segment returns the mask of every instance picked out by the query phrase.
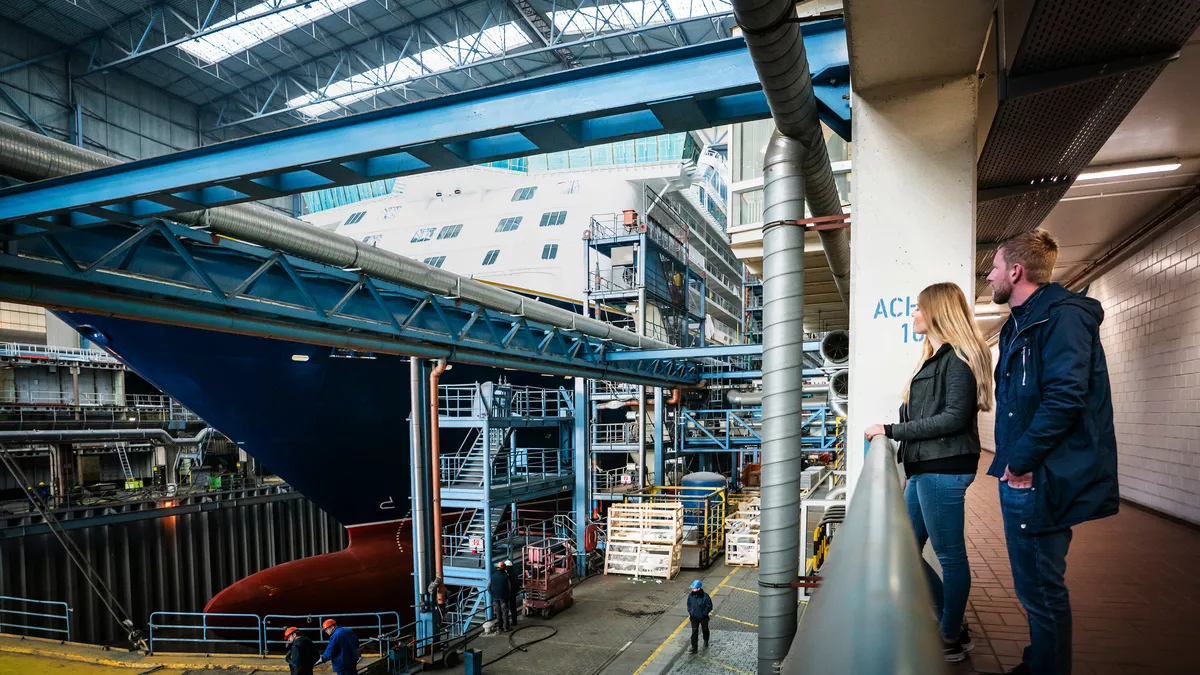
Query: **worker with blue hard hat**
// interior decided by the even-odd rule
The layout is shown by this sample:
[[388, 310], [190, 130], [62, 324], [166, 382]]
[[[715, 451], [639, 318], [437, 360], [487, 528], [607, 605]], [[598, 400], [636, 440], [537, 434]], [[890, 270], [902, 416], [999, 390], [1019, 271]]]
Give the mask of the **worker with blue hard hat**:
[[704, 646], [708, 647], [710, 638], [709, 625], [709, 616], [713, 608], [711, 597], [705, 592], [701, 581], [697, 579], [691, 583], [691, 591], [687, 599], [687, 608], [691, 625], [691, 653], [696, 653], [698, 649], [699, 632], [703, 632]]

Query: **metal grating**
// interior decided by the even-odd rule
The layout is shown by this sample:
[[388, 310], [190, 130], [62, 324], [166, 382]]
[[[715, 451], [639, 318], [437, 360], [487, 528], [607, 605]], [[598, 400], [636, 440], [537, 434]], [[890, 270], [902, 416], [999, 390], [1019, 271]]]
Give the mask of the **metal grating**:
[[[977, 238], [982, 243], [997, 243], [1038, 226], [1055, 206], [1079, 172], [1085, 168], [1167, 65], [1160, 63], [1119, 74], [1000, 102], [978, 165], [978, 187], [982, 189], [1029, 185], [1045, 182], [1046, 188], [1020, 195], [980, 202], [977, 208]], [[1200, 21], [1200, 4], [1194, 0], [1099, 1], [1095, 0], [1054, 1], [1038, 0], [1010, 69], [1013, 77], [1051, 72], [1115, 59], [1158, 54], [1179, 49], [1195, 31]], [[990, 268], [990, 253], [977, 258], [977, 273], [986, 274]]]
[[1077, 0], [1068, 2], [1043, 0], [1036, 4], [1010, 70], [1014, 76], [1042, 72], [1115, 59], [1176, 50], [1191, 37], [1200, 21], [1200, 4], [1192, 0]]

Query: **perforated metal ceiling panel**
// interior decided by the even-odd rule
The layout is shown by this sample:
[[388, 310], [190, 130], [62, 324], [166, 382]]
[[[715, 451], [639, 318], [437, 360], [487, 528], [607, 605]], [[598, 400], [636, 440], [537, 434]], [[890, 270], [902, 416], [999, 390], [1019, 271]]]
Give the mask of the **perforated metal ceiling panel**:
[[[1159, 62], [1091, 80], [1001, 101], [978, 164], [978, 185], [981, 190], [1036, 188], [1013, 196], [978, 202], [977, 236], [981, 244], [1000, 242], [1038, 226], [1068, 189], [1075, 177], [1085, 168], [1167, 64]], [[1013, 79], [1123, 59], [1159, 55], [1179, 49], [1200, 25], [1200, 3], [1195, 0], [1040, 0], [1034, 8], [1009, 72]], [[987, 274], [991, 255], [979, 255], [977, 273]]]

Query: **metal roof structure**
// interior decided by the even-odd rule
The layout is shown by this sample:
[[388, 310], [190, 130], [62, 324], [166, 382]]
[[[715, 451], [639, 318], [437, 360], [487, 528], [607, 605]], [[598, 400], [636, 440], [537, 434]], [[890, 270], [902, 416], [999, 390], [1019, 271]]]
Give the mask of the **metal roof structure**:
[[234, 129], [236, 133], [259, 132], [421, 100], [546, 73], [730, 37], [734, 25], [728, 0], [246, 0], [54, 0], [9, 0], [0, 4], [0, 16], [70, 47], [87, 66], [71, 74], [80, 79], [118, 70], [201, 107], [202, 130]]

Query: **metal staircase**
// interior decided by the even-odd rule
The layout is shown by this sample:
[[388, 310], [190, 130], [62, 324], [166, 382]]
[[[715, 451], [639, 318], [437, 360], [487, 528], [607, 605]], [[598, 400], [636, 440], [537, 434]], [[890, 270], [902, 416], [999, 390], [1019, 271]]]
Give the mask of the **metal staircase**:
[[480, 509], [475, 511], [467, 527], [464, 531], [464, 541], [463, 550], [459, 553], [468, 554], [475, 550], [470, 545], [471, 539], [485, 539], [495, 535], [500, 524], [504, 519], [507, 512], [507, 505], [502, 505], [491, 510], [490, 522], [485, 523], [484, 511]]
[[474, 433], [475, 441], [471, 448], [465, 452], [465, 457], [454, 473], [444, 485], [444, 487], [466, 488], [475, 487], [483, 488], [485, 475], [491, 466], [495, 466], [496, 459], [503, 453], [507, 453], [513, 429], [493, 428], [488, 430], [489, 444], [489, 450], [485, 455], [484, 448], [484, 436], [481, 431]]

